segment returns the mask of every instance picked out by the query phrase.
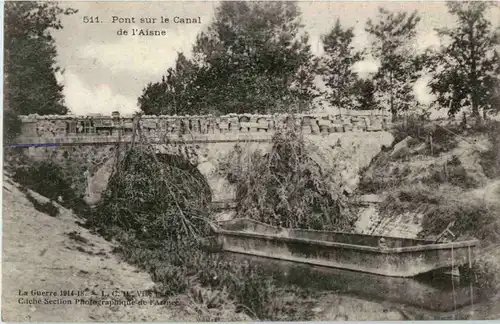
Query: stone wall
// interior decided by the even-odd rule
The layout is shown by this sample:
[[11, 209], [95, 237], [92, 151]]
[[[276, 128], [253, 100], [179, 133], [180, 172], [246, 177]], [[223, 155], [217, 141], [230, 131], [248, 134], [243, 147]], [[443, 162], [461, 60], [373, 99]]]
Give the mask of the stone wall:
[[[166, 139], [175, 140], [180, 136], [189, 141], [239, 141], [243, 139], [248, 140], [265, 141], [270, 139], [269, 135], [277, 131], [293, 127], [301, 129], [306, 134], [324, 134], [349, 132], [378, 131], [387, 130], [390, 126], [390, 118], [388, 114], [377, 111], [352, 111], [347, 114], [329, 115], [285, 115], [229, 115], [217, 117], [209, 115], [205, 116], [141, 116], [140, 121], [140, 126], [144, 135], [153, 140], [160, 142]], [[112, 143], [120, 141], [130, 141], [133, 130], [133, 116], [72, 116], [50, 115], [46, 116], [30, 115], [21, 117], [22, 123], [22, 131], [16, 143], [21, 144], [52, 143]]]

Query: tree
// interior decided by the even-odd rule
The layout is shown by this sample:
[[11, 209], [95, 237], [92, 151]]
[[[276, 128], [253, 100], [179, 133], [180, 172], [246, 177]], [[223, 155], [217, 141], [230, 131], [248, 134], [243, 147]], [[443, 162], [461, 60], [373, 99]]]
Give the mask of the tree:
[[[214, 20], [207, 30], [199, 34], [193, 49], [193, 56], [191, 60], [193, 67], [193, 75], [178, 77], [190, 80], [176, 81], [182, 84], [189, 84], [184, 93], [184, 103], [180, 104], [184, 112], [198, 114], [212, 112], [223, 114], [230, 113], [272, 113], [282, 111], [302, 111], [308, 109], [312, 100], [317, 94], [313, 83], [315, 67], [306, 34], [300, 34], [300, 15], [296, 4], [288, 2], [222, 2], [216, 12]], [[158, 94], [144, 98], [142, 105], [147, 105], [144, 100], [161, 102], [161, 96], [173, 98], [173, 90], [165, 86], [165, 94]], [[179, 75], [175, 68], [171, 73]], [[162, 109], [168, 112], [169, 108]]]
[[371, 55], [380, 61], [380, 67], [374, 77], [375, 85], [379, 103], [389, 108], [394, 120], [399, 112], [408, 110], [415, 101], [413, 93], [413, 84], [419, 76], [418, 56], [412, 50], [410, 46], [416, 35], [416, 27], [420, 19], [416, 12], [409, 14], [405, 12], [399, 12], [393, 13], [383, 8], [379, 8], [379, 14], [377, 23], [369, 19], [365, 30], [373, 37], [373, 41], [371, 45]]
[[21, 114], [37, 113], [42, 114], [64, 114], [68, 111], [63, 102], [62, 87], [57, 82], [55, 75], [61, 69], [55, 65], [55, 59], [57, 54], [54, 39], [50, 33], [50, 29], [61, 29], [62, 25], [58, 16], [62, 14], [71, 14], [76, 11], [70, 9], [64, 10], [60, 8], [53, 2], [6, 2], [5, 7], [5, 34], [4, 38], [5, 54], [5, 79], [7, 85], [4, 100], [5, 106]]
[[479, 116], [479, 108], [490, 109], [498, 102], [496, 90], [500, 85], [500, 58], [497, 47], [500, 43], [500, 28], [494, 29], [485, 16], [488, 10], [494, 4], [486, 2], [447, 2], [449, 13], [457, 18], [457, 24], [455, 28], [447, 28], [439, 29], [438, 33], [442, 41], [438, 52], [430, 54], [430, 59], [427, 63], [433, 73], [433, 77], [429, 84], [432, 93], [437, 96], [436, 102], [441, 106], [449, 108], [448, 114], [453, 115], [460, 111], [461, 107], [469, 105], [474, 116]]
[[144, 113], [150, 115], [175, 115], [179, 113], [192, 113], [192, 104], [191, 97], [194, 78], [195, 65], [185, 57], [183, 53], [179, 53], [176, 63], [174, 68], [168, 68], [166, 76], [163, 76], [161, 81], [149, 84], [143, 89], [143, 93], [138, 100], [139, 105]]
[[63, 10], [52, 2], [24, 2], [10, 1], [5, 3], [4, 12], [4, 24], [5, 28], [4, 39], [4, 52], [5, 56], [4, 71], [4, 113], [9, 124], [5, 131], [7, 139], [12, 138], [20, 130], [15, 127], [9, 127], [16, 123], [17, 116], [36, 113], [41, 115], [48, 114], [66, 114], [68, 110], [64, 105], [62, 86], [58, 84], [55, 74], [61, 69], [55, 65], [56, 51], [55, 42], [49, 30], [63, 28], [58, 15], [75, 13], [77, 11], [70, 9]]
[[372, 80], [368, 79], [358, 79], [353, 86], [353, 91], [356, 103], [355, 103], [354, 107], [359, 110], [371, 110], [376, 108], [377, 104], [375, 98], [375, 87]]
[[359, 61], [361, 57], [361, 53], [354, 48], [352, 41], [354, 37], [353, 28], [343, 29], [338, 18], [336, 23], [330, 32], [322, 37], [325, 54], [321, 61], [322, 63], [322, 68], [321, 70], [325, 83], [329, 90], [327, 97], [333, 106], [341, 108], [352, 107], [354, 103], [353, 96], [354, 85], [357, 80], [357, 75], [352, 69], [353, 64]]

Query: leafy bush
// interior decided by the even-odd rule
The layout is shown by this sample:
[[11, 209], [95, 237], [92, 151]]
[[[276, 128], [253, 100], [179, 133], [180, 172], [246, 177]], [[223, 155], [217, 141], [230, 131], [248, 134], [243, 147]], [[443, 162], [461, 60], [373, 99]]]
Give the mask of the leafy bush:
[[492, 178], [500, 177], [500, 121], [491, 121], [485, 125], [485, 131], [488, 136], [490, 144], [490, 148], [482, 154], [480, 162], [486, 176]]
[[423, 222], [423, 229], [421, 236], [437, 235], [444, 231], [449, 224], [453, 221], [455, 222], [450, 230], [457, 236], [473, 236], [479, 239], [489, 241], [495, 240], [499, 237], [500, 229], [500, 212], [497, 207], [472, 197], [457, 187], [443, 186], [436, 188], [423, 185], [417, 186], [406, 186], [392, 191], [381, 206], [380, 213], [389, 215], [400, 214], [409, 210], [423, 213], [424, 217]]
[[207, 232], [208, 228], [205, 220], [207, 216], [207, 204], [210, 199], [210, 189], [197, 169], [180, 159], [172, 156], [167, 156], [159, 159], [153, 151], [136, 147], [125, 152], [124, 158], [119, 160], [110, 178], [102, 200], [97, 207], [90, 220], [94, 225], [99, 227], [118, 226], [126, 231], [131, 230], [137, 235], [152, 240], [186, 241], [186, 244], [192, 244], [188, 240], [202, 236]]
[[10, 109], [5, 109], [4, 112], [3, 116], [4, 120], [3, 119], [4, 133], [4, 143], [9, 143], [13, 140], [19, 135], [21, 131], [21, 127], [22, 123], [18, 116], [15, 112]]
[[468, 189], [478, 187], [478, 181], [469, 175], [463, 166], [461, 162], [457, 156], [453, 156], [451, 160], [445, 162], [441, 168], [433, 172], [432, 176], [423, 182], [431, 186], [438, 184], [450, 184], [461, 188]]
[[332, 188], [327, 176], [321, 168], [308, 154], [302, 135], [292, 130], [284, 133], [277, 133], [273, 138], [271, 152], [265, 155], [258, 151], [246, 156], [237, 146], [230, 157], [221, 164], [220, 172], [227, 177], [228, 181], [236, 184], [237, 213], [241, 217], [249, 217], [274, 226], [320, 229], [343, 230], [351, 228], [355, 219], [345, 207], [342, 196]]
[[430, 144], [430, 140], [432, 137], [432, 146], [428, 145], [425, 152], [436, 156], [443, 152], [447, 152], [457, 147], [458, 143], [457, 136], [463, 132], [463, 129], [458, 125], [451, 125], [445, 126], [439, 125], [439, 122], [432, 122], [417, 115], [409, 115], [401, 122], [395, 124], [392, 131], [395, 138], [394, 143], [396, 144], [410, 135], [413, 139], [417, 139], [416, 143], [420, 143], [424, 142]]
[[78, 214], [85, 215], [88, 213], [89, 209], [82, 196], [77, 195], [70, 182], [65, 179], [67, 178], [61, 167], [50, 161], [45, 161], [41, 162], [31, 162], [24, 166], [15, 168], [13, 177], [16, 182], [50, 199], [50, 200], [59, 201], [60, 196], [62, 199], [61, 205], [67, 208], [71, 208]]

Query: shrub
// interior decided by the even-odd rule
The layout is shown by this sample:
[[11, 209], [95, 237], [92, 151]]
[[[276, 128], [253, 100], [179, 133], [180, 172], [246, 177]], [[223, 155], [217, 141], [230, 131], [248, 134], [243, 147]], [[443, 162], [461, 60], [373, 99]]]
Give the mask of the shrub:
[[277, 226], [303, 228], [343, 230], [351, 228], [354, 221], [353, 215], [345, 208], [344, 201], [341, 194], [332, 188], [329, 177], [313, 159], [308, 155], [302, 135], [294, 131], [288, 131], [284, 133], [278, 133], [273, 137], [271, 151], [265, 155], [260, 152], [246, 154], [237, 146], [228, 159], [221, 164], [220, 172], [227, 177], [228, 181], [236, 184], [237, 214], [241, 217], [252, 218], [271, 225]]
[[500, 213], [497, 206], [494, 206], [470, 196], [459, 188], [447, 186], [442, 186], [435, 188], [423, 185], [417, 186], [406, 186], [392, 191], [381, 206], [381, 213], [389, 215], [399, 214], [410, 210], [423, 213], [424, 217], [423, 222], [423, 229], [421, 236], [437, 235], [444, 231], [449, 224], [453, 221], [455, 222], [451, 230], [456, 236], [473, 236], [479, 239], [489, 241], [496, 240], [500, 232]]
[[478, 181], [472, 177], [468, 175], [467, 171], [466, 171], [458, 157], [454, 155], [451, 160], [445, 162], [442, 167], [438, 170], [434, 171], [432, 177], [425, 179], [425, 183], [430, 185], [430, 186], [438, 184], [449, 184], [466, 189], [478, 187]]
[[483, 169], [486, 176], [492, 178], [500, 177], [500, 121], [491, 121], [486, 124], [485, 129], [489, 139], [490, 145], [489, 149], [481, 155], [480, 163]]
[[102, 200], [97, 207], [90, 220], [97, 227], [117, 226], [127, 231], [132, 230], [137, 236], [141, 236], [150, 240], [161, 240], [184, 241], [189, 245], [188, 239], [197, 238], [206, 234], [208, 228], [206, 223], [207, 213], [207, 204], [211, 198], [209, 188], [198, 170], [181, 159], [170, 156], [158, 159], [153, 151], [136, 147], [127, 151], [123, 158], [119, 160], [110, 178]]
[[[496, 247], [488, 249], [488, 251], [483, 250], [473, 264], [470, 274], [472, 274], [474, 280], [478, 286], [480, 295], [481, 297], [492, 298], [490, 297], [499, 298], [498, 295], [500, 292], [500, 274], [499, 251], [499, 247], [497, 244]], [[492, 253], [495, 256], [491, 256]]]
[[77, 214], [84, 215], [88, 213], [89, 209], [82, 196], [77, 195], [70, 182], [66, 180], [66, 176], [61, 167], [50, 161], [44, 161], [42, 162], [30, 162], [26, 165], [15, 168], [13, 178], [18, 183], [50, 199], [51, 200], [58, 201], [60, 196], [62, 199], [61, 205], [67, 208], [72, 208]]
[[426, 154], [431, 154], [436, 156], [444, 152], [447, 152], [457, 147], [458, 143], [457, 135], [461, 134], [464, 130], [458, 125], [451, 125], [443, 126], [438, 123], [440, 122], [432, 122], [419, 116], [410, 115], [405, 118], [405, 120], [394, 125], [392, 132], [395, 138], [394, 143], [398, 143], [408, 136], [418, 140], [413, 143], [419, 143], [424, 142], [429, 143], [425, 151]]
[[3, 119], [4, 133], [4, 143], [9, 143], [13, 140], [19, 135], [21, 131], [21, 127], [22, 123], [18, 116], [15, 112], [10, 109], [5, 109], [4, 112], [3, 116], [4, 120]]

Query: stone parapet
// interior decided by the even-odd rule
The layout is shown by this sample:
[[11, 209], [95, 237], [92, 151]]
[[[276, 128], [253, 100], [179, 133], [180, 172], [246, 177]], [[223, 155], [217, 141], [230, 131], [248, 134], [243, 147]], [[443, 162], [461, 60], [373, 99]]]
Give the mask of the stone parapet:
[[[378, 111], [349, 111], [349, 113], [335, 115], [319, 114], [271, 115], [233, 114], [222, 116], [205, 115], [201, 116], [140, 116], [140, 126], [143, 134], [154, 142], [173, 142], [250, 141], [268, 141], [276, 131], [288, 129], [299, 129], [305, 134], [315, 134], [319, 135], [343, 132], [367, 132], [387, 130], [390, 126], [390, 114]], [[63, 115], [50, 115], [44, 116], [30, 115], [20, 117], [22, 124], [22, 129], [17, 143], [57, 143], [74, 144], [115, 143], [119, 141], [130, 141], [132, 137], [134, 116], [85, 116]]]

